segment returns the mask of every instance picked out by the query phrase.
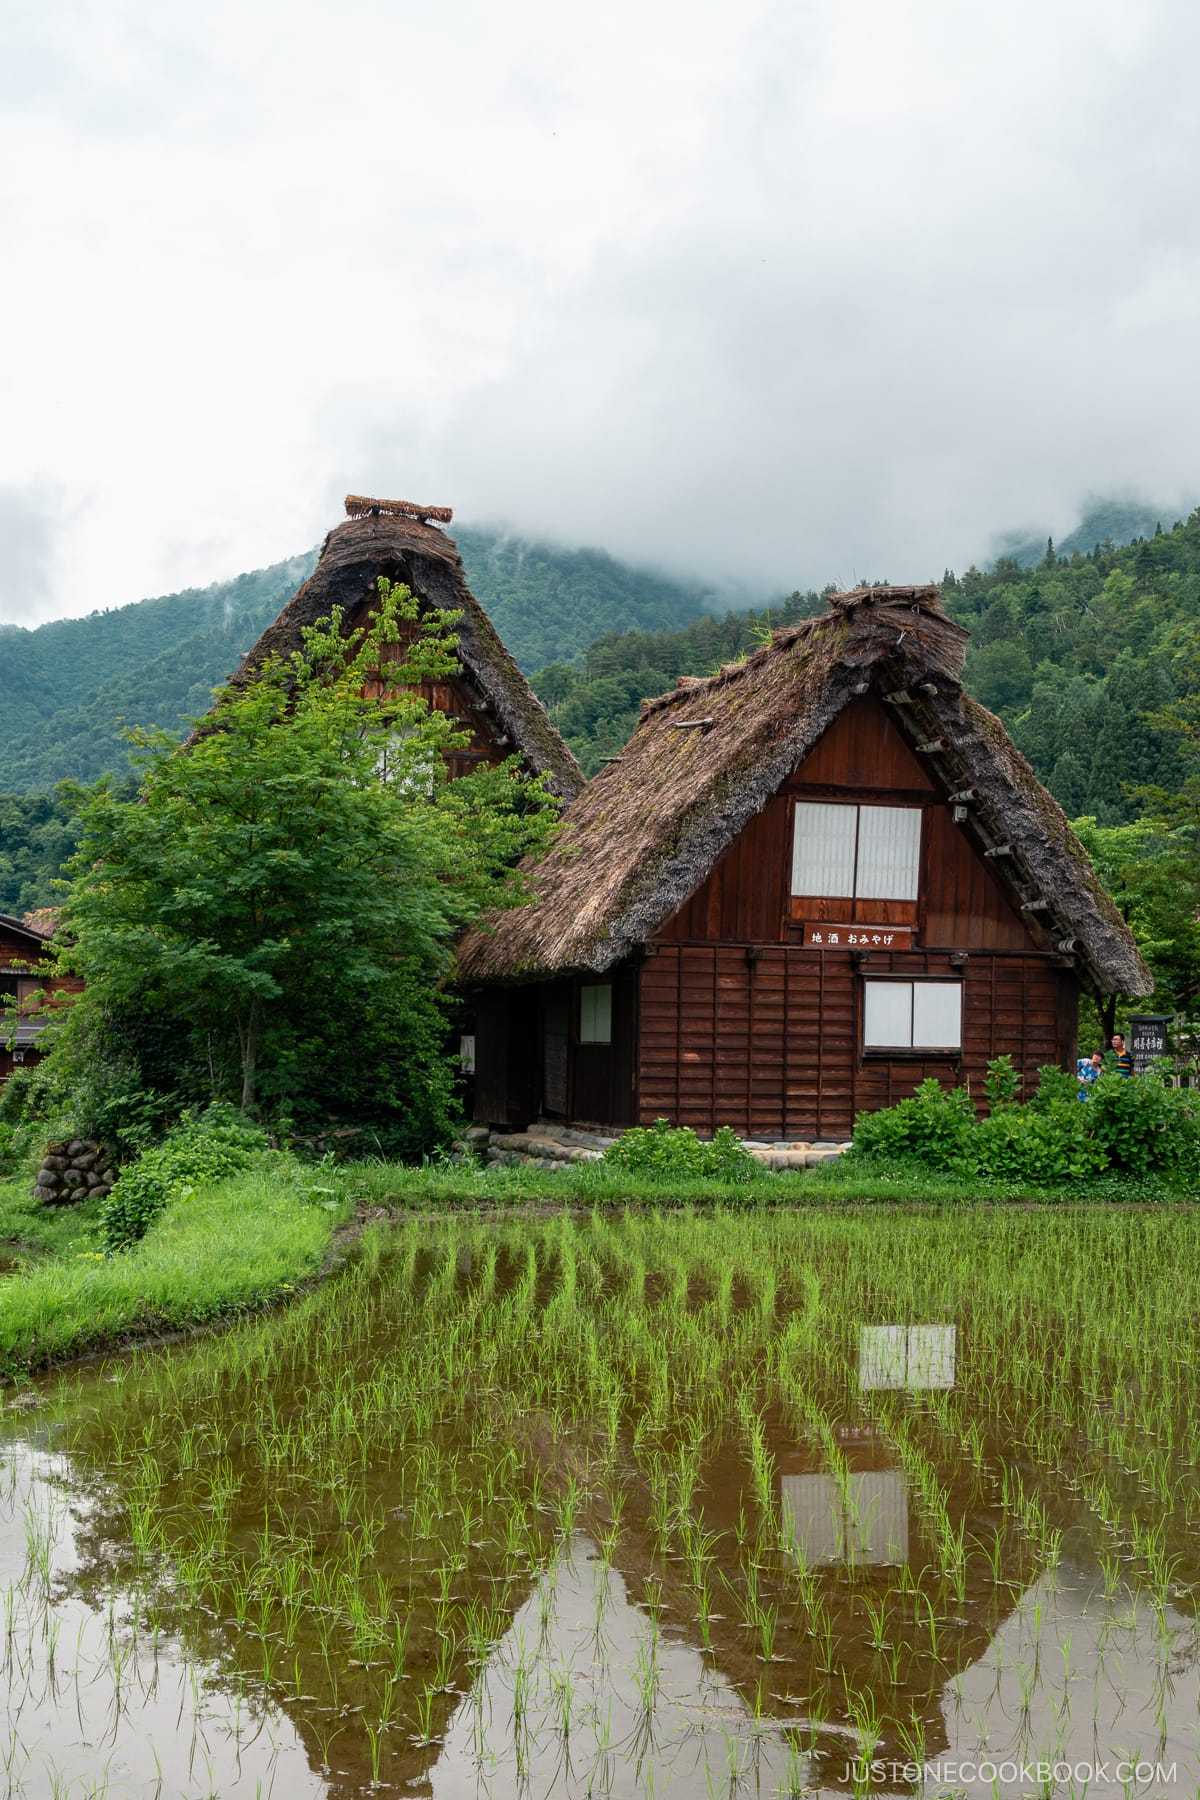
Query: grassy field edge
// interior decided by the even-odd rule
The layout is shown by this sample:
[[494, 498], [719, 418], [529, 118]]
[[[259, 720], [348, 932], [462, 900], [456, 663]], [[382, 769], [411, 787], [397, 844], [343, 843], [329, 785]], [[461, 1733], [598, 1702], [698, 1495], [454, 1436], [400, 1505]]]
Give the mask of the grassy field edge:
[[336, 1231], [354, 1215], [354, 1201], [345, 1195], [314, 1203], [290, 1184], [258, 1171], [230, 1179], [172, 1204], [133, 1251], [109, 1257], [100, 1249], [93, 1206], [62, 1210], [49, 1215], [15, 1188], [0, 1189], [0, 1225], [13, 1249], [34, 1252], [0, 1286], [0, 1380], [14, 1380], [102, 1348], [242, 1316], [286, 1299], [323, 1269]]

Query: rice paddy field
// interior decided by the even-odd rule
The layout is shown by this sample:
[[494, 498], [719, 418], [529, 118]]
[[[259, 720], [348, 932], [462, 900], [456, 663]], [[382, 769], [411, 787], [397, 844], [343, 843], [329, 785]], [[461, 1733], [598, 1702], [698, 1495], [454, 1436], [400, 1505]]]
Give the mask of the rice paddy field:
[[918, 1794], [1196, 1795], [1200, 1778], [1196, 1601], [1200, 1582], [1200, 1212], [1175, 1209], [961, 1209], [923, 1216], [880, 1208], [853, 1212], [568, 1212], [546, 1218], [462, 1214], [374, 1231], [344, 1273], [286, 1311], [191, 1344], [108, 1359], [24, 1389], [3, 1417], [0, 1441], [0, 1795], [539, 1796]]

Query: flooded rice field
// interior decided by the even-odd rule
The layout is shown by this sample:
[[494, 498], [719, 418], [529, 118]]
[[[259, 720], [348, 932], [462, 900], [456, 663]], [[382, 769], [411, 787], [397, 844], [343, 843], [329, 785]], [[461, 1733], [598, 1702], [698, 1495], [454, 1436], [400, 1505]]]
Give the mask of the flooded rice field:
[[358, 1264], [291, 1310], [205, 1341], [91, 1365], [19, 1395], [0, 1432], [0, 1794], [81, 1796], [638, 1795], [1194, 1795], [1200, 1782], [1196, 1599], [1200, 1577], [1200, 1213], [1073, 1213], [609, 1215], [403, 1224], [366, 1241]]

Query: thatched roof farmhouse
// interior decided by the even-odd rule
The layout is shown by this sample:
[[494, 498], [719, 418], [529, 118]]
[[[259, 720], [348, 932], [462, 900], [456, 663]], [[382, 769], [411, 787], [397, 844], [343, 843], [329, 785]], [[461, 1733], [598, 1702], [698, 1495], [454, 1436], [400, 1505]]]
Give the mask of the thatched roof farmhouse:
[[[1030, 1078], [1039, 1063], [1074, 1055], [1074, 992], [1147, 994], [1154, 984], [1131, 935], [1060, 810], [992, 714], [963, 692], [965, 632], [945, 615], [935, 586], [867, 588], [833, 596], [825, 614], [776, 631], [768, 645], [708, 678], [682, 678], [673, 692], [646, 702], [632, 739], [569, 806], [557, 844], [530, 873], [538, 901], [469, 934], [459, 949], [459, 979], [481, 992], [481, 1099], [501, 1119], [544, 1111], [615, 1124], [664, 1113], [706, 1125], [727, 1121], [753, 1131], [848, 1131], [856, 1105], [880, 1103], [950, 1065], [969, 1076], [1006, 1049]], [[504, 1017], [505, 1056], [517, 1053], [515, 1016], [532, 1017], [530, 1001], [497, 999], [499, 992], [538, 988], [544, 1061], [547, 1007], [566, 1006], [565, 1026], [555, 1010], [549, 1038], [565, 1036], [564, 1071], [538, 1092], [506, 1096], [490, 1071], [487, 1019]], [[599, 1006], [612, 1020], [614, 1066], [600, 1079], [589, 1034]]]
[[459, 611], [462, 616], [456, 630], [462, 677], [429, 691], [431, 703], [453, 714], [473, 736], [471, 749], [456, 761], [455, 773], [464, 772], [471, 762], [519, 753], [532, 773], [547, 776], [557, 792], [568, 800], [578, 792], [584, 779], [574, 759], [466, 581], [461, 557], [451, 537], [440, 527], [451, 519], [451, 509], [351, 495], [346, 497], [347, 520], [328, 532], [315, 570], [243, 660], [233, 682], [246, 682], [270, 655], [285, 658], [302, 646], [303, 631], [341, 607], [347, 632], [361, 627], [378, 601], [378, 577], [405, 583], [425, 606]]

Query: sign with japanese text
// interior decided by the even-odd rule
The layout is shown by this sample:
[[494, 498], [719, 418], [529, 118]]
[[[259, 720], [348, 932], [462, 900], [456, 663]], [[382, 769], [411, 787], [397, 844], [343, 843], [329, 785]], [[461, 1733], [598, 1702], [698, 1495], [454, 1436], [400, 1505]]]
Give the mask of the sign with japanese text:
[[1171, 1015], [1143, 1015], [1130, 1017], [1129, 1049], [1133, 1058], [1134, 1072], [1141, 1075], [1157, 1060], [1168, 1055], [1167, 1030]]
[[907, 950], [911, 948], [913, 932], [910, 927], [875, 925], [847, 925], [820, 923], [805, 923], [803, 941], [805, 947], [850, 949]]

